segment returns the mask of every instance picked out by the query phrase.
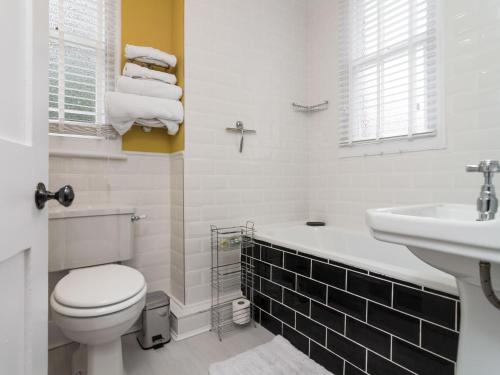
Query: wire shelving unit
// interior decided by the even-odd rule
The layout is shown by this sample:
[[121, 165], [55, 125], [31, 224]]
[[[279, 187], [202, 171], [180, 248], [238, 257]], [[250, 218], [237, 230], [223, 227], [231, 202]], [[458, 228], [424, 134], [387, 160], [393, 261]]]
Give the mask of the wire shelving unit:
[[[212, 293], [211, 314], [211, 328], [218, 336], [221, 341], [225, 334], [243, 325], [254, 324], [253, 309], [253, 269], [252, 258], [245, 255], [253, 248], [254, 222], [248, 222], [243, 226], [225, 227], [221, 228], [211, 224], [211, 289]], [[232, 305], [234, 300], [245, 297], [250, 301], [250, 305], [233, 315]], [[248, 322], [246, 317], [250, 318]]]

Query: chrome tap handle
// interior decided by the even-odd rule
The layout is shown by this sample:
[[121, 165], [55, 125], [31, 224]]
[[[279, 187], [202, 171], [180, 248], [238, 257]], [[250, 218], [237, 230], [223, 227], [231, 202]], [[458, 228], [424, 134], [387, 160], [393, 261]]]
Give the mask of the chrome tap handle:
[[489, 160], [483, 160], [485, 161], [481, 161], [478, 165], [470, 165], [466, 166], [466, 171], [469, 172], [481, 172], [486, 174], [489, 173], [495, 173], [500, 172], [500, 165], [499, 161]]
[[477, 208], [479, 212], [479, 221], [493, 220], [494, 219], [498, 209], [498, 201], [493, 183], [493, 174], [500, 172], [500, 164], [498, 161], [490, 160], [483, 160], [477, 165], [470, 165], [466, 166], [466, 172], [480, 172], [484, 174], [484, 183], [481, 188], [480, 195], [477, 201]]
[[477, 172], [481, 171], [479, 169], [479, 165], [467, 165], [466, 168], [466, 172]]

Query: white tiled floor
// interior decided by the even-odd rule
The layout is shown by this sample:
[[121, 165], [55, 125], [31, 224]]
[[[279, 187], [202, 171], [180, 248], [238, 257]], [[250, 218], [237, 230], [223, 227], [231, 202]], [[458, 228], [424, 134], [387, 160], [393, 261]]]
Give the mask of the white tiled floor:
[[209, 364], [226, 359], [271, 340], [275, 336], [260, 326], [255, 327], [251, 326], [242, 329], [238, 332], [229, 333], [220, 343], [215, 333], [209, 332], [178, 342], [172, 341], [161, 349], [143, 351], [138, 345], [134, 335], [128, 335], [122, 338], [123, 346], [125, 371], [127, 375], [208, 375]]

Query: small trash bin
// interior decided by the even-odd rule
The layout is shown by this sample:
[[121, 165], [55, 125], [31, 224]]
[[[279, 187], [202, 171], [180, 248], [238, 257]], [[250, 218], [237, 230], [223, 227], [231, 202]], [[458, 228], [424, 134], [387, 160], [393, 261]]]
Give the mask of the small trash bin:
[[170, 324], [169, 320], [170, 310], [170, 297], [162, 291], [155, 291], [147, 294], [145, 306], [142, 313], [142, 330], [137, 335], [138, 342], [142, 349], [157, 349], [162, 347], [170, 341]]

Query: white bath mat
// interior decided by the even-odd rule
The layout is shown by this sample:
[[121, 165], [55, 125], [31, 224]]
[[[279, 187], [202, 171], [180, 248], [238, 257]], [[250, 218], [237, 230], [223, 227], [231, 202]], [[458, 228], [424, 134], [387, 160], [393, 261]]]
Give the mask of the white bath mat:
[[224, 361], [212, 364], [209, 369], [209, 375], [311, 375], [330, 375], [332, 374], [291, 345], [288, 341], [281, 336], [276, 336], [273, 340], [268, 343], [264, 344]]

